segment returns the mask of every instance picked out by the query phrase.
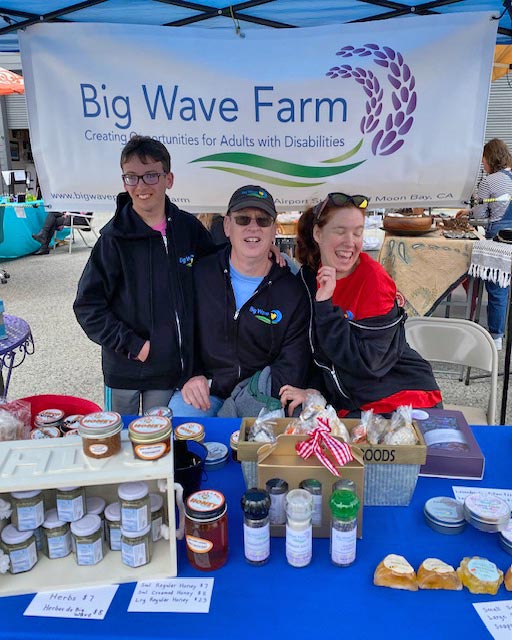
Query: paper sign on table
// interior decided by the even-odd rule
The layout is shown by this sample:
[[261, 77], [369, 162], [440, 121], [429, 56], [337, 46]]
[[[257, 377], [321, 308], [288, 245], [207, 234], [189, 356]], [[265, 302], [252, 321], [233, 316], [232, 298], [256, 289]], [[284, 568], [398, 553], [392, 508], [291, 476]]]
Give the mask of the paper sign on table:
[[501, 489], [473, 487], [454, 486], [452, 487], [455, 498], [460, 502], [464, 502], [465, 498], [471, 494], [479, 493], [480, 494], [486, 493], [503, 500], [508, 503], [508, 504], [512, 510], [512, 489]]
[[14, 207], [16, 216], [18, 218], [26, 218], [26, 212], [24, 207]]
[[214, 578], [178, 578], [141, 582], [137, 583], [128, 608], [128, 612], [143, 612], [208, 613], [213, 589]]
[[37, 593], [23, 614], [29, 616], [55, 617], [64, 618], [91, 619], [103, 620], [119, 585], [105, 585], [107, 586]]
[[474, 607], [489, 631], [495, 640], [509, 640], [512, 636], [512, 600], [502, 601], [482, 603], [473, 603]]

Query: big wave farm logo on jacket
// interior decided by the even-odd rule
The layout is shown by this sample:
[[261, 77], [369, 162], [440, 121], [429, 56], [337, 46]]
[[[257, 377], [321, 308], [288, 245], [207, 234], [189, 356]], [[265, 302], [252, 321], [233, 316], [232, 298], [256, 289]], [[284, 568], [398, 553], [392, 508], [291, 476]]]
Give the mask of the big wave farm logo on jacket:
[[267, 324], [278, 324], [282, 319], [282, 314], [279, 310], [275, 309], [268, 311], [252, 306], [250, 306], [249, 311], [259, 320]]
[[[353, 148], [345, 154], [319, 161], [320, 166], [302, 165], [252, 153], [236, 152], [218, 153], [197, 158], [192, 162], [214, 162], [220, 165], [205, 167], [285, 187], [310, 187], [324, 184], [322, 179], [338, 175], [352, 170], [364, 163], [365, 159], [354, 161], [367, 136], [371, 138], [371, 153], [375, 156], [391, 156], [405, 144], [405, 139], [414, 124], [413, 114], [417, 106], [417, 98], [415, 78], [401, 53], [389, 47], [370, 43], [357, 48], [349, 45], [343, 47], [335, 54], [344, 59], [357, 57], [370, 60], [379, 68], [375, 71], [350, 64], [335, 65], [325, 73], [332, 80], [352, 80], [360, 85], [366, 96], [365, 110], [359, 127], [363, 136]], [[391, 109], [384, 113], [384, 100], [387, 91], [391, 94]], [[259, 173], [256, 169], [264, 169], [269, 175]], [[345, 164], [351, 157], [353, 162]]]

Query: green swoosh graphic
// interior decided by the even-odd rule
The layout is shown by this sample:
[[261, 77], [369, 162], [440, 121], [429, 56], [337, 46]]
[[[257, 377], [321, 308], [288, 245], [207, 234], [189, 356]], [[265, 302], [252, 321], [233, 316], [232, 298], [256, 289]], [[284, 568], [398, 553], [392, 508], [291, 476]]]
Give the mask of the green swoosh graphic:
[[340, 162], [349, 158], [357, 153], [363, 144], [364, 138], [362, 138], [358, 144], [351, 150], [342, 155], [338, 156], [334, 158], [322, 161], [320, 162], [325, 163], [331, 163]]
[[268, 176], [264, 174], [228, 167], [206, 166], [204, 168], [222, 171], [246, 177], [265, 181], [266, 183], [273, 184], [280, 186], [295, 187], [303, 187], [318, 186], [324, 184], [323, 182], [309, 182], [307, 183], [281, 179], [276, 177]]
[[213, 161], [219, 161], [250, 166], [287, 175], [306, 178], [320, 178], [337, 175], [353, 169], [365, 161], [362, 161], [341, 167], [311, 167], [283, 161], [254, 154], [234, 152], [229, 152], [209, 155], [201, 157], [190, 162]]

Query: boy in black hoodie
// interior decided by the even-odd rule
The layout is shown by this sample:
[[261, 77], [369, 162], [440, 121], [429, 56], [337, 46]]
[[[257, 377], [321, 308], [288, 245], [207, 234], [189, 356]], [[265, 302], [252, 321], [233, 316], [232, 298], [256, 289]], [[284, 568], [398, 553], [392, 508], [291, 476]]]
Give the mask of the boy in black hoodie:
[[175, 389], [190, 377], [192, 370], [193, 316], [193, 298], [192, 265], [195, 259], [216, 250], [210, 234], [194, 216], [178, 209], [165, 194], [173, 185], [170, 156], [163, 144], [147, 136], [134, 136], [125, 146], [121, 155], [122, 176], [126, 193], [119, 194], [115, 216], [103, 229], [80, 278], [74, 311], [78, 321], [90, 339], [102, 346], [102, 364], [105, 384], [112, 389], [112, 409], [122, 414], [138, 414], [142, 400], [142, 412], [154, 406], [166, 406]]

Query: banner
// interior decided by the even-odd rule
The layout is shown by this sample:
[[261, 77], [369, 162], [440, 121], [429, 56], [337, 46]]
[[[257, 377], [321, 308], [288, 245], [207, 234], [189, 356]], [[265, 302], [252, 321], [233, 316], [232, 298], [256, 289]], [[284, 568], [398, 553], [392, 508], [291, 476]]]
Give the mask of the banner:
[[497, 23], [488, 12], [417, 17], [324, 27], [248, 31], [244, 37], [222, 30], [103, 24], [40, 24], [19, 33], [33, 152], [45, 202], [56, 210], [112, 211], [116, 194], [123, 189], [119, 159], [122, 148], [134, 133], [153, 136], [169, 148], [175, 180], [169, 196], [178, 206], [192, 212], [225, 211], [231, 192], [245, 184], [262, 184], [273, 194], [279, 210], [301, 210], [333, 191], [368, 195], [374, 208], [416, 206], [459, 206], [471, 193], [480, 165]]

